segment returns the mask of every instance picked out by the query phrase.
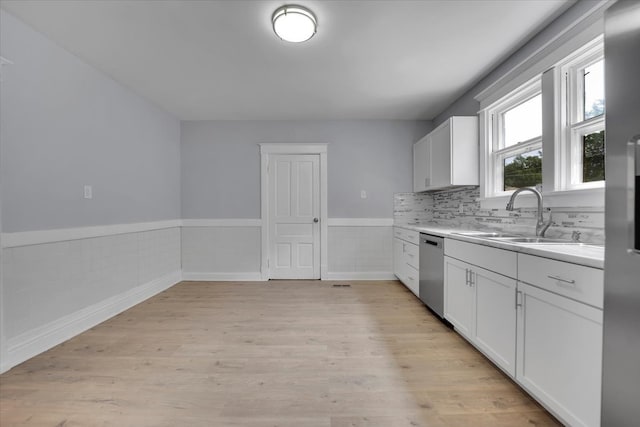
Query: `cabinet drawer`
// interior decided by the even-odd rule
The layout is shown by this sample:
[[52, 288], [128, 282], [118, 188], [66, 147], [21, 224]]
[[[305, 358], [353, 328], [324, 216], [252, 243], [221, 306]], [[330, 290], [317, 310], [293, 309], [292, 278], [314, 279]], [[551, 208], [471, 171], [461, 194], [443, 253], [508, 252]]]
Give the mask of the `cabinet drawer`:
[[405, 231], [408, 231], [402, 228], [394, 227], [394, 237], [404, 240], [406, 240], [405, 235]]
[[604, 281], [603, 270], [530, 255], [518, 254], [518, 280], [590, 305], [599, 308], [603, 308], [603, 293]]
[[409, 290], [411, 290], [417, 297], [419, 294], [419, 275], [418, 270], [410, 266], [407, 266], [405, 271], [406, 271], [403, 282]]
[[418, 245], [419, 243], [419, 232], [405, 229], [397, 227], [394, 227], [394, 237], [396, 237], [411, 243]]
[[516, 252], [494, 248], [488, 246], [464, 242], [453, 239], [446, 239], [444, 247], [446, 255], [497, 273], [513, 278], [517, 278], [517, 256]]
[[411, 243], [404, 243], [404, 260], [407, 264], [416, 269], [419, 269], [419, 246]]

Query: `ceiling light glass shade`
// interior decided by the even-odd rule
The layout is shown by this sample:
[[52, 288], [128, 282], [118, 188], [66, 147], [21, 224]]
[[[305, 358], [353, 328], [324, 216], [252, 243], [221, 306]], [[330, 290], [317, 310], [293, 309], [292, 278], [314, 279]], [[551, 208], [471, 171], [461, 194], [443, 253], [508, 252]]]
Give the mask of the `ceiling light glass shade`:
[[283, 40], [296, 43], [305, 41], [311, 38], [316, 33], [317, 21], [315, 15], [309, 10], [301, 6], [293, 5], [286, 5], [277, 9], [272, 16], [273, 29], [277, 36]]

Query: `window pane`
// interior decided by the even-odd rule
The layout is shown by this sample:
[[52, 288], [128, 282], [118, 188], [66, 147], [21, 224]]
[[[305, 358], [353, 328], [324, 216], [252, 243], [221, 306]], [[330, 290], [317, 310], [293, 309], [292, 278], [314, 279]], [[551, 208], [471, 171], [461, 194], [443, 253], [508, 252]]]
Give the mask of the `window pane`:
[[542, 120], [541, 93], [523, 103], [509, 110], [503, 114], [504, 132], [504, 146], [506, 147], [541, 136], [542, 132]]
[[538, 149], [527, 152], [514, 156], [504, 158], [504, 191], [513, 190], [522, 187], [531, 187], [536, 185], [542, 183], [542, 149]]
[[605, 179], [605, 131], [600, 131], [583, 136], [583, 182], [601, 181]]
[[604, 89], [604, 60], [600, 60], [584, 69], [584, 104], [583, 108], [584, 114], [583, 120], [598, 116], [604, 113], [604, 104], [605, 100]]

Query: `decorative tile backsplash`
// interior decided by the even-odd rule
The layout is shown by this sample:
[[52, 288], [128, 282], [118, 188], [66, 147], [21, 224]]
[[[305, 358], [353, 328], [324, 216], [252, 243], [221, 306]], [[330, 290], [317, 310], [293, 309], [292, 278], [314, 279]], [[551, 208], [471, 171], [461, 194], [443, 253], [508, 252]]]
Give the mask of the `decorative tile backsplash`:
[[[398, 193], [394, 195], [394, 220], [396, 224], [431, 225], [464, 229], [500, 231], [531, 235], [535, 234], [535, 228], [537, 212], [535, 208], [526, 208], [509, 211], [505, 209], [481, 209], [479, 201], [479, 187], [461, 187], [430, 193]], [[570, 239], [573, 231], [580, 231], [580, 241], [600, 244], [604, 244], [604, 208], [580, 208], [569, 207], [546, 209], [545, 220], [551, 212], [553, 223], [546, 233], [546, 237]]]
[[429, 223], [433, 220], [434, 200], [432, 193], [396, 193], [394, 196], [394, 223], [399, 224], [422, 224]]

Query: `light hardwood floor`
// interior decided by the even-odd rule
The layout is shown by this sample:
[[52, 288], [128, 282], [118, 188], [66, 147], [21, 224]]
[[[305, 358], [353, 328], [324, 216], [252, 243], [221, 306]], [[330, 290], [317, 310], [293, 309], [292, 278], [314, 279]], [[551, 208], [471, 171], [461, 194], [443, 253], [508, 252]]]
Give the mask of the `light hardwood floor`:
[[333, 282], [307, 281], [273, 281], [269, 282], [185, 282], [14, 368], [0, 377], [0, 425], [69, 426], [278, 426], [282, 427], [413, 426], [536, 426], [559, 425], [552, 417], [458, 335], [434, 318], [411, 293], [396, 281], [351, 282], [351, 287], [332, 287]]

